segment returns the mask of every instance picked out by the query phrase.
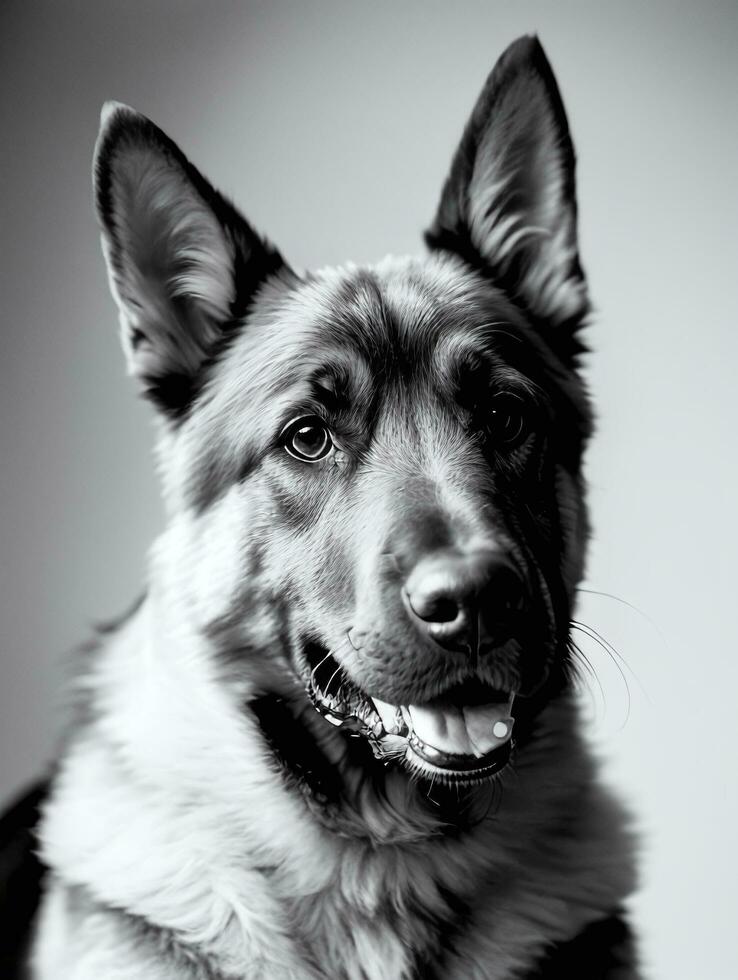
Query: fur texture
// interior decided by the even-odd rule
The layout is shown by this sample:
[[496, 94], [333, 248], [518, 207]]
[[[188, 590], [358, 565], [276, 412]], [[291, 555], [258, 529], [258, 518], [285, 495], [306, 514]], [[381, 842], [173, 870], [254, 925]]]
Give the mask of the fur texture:
[[[77, 684], [80, 711], [44, 808], [40, 834], [48, 876], [32, 960], [35, 980], [222, 978], [329, 980], [499, 980], [552, 976], [557, 963], [573, 977], [637, 977], [619, 910], [633, 883], [630, 840], [622, 810], [600, 786], [578, 730], [568, 638], [575, 586], [582, 575], [587, 528], [580, 464], [592, 421], [575, 354], [589, 302], [577, 252], [573, 149], [554, 78], [537, 40], [525, 37], [509, 48], [489, 78], [462, 139], [422, 259], [387, 258], [375, 266], [297, 274], [207, 183], [166, 136], [130, 109], [114, 105], [105, 115], [94, 167], [104, 246], [130, 369], [157, 406], [160, 418], [159, 461], [169, 522], [151, 552], [146, 596], [130, 616], [83, 659]], [[516, 691], [512, 761], [486, 780], [427, 765], [398, 736], [367, 737], [368, 697], [395, 705], [436, 705], [438, 697], [468, 697], [471, 684], [480, 691]], [[486, 627], [467, 628], [468, 649], [429, 640], [438, 618], [418, 616], [406, 584], [428, 560], [468, 562], [470, 555], [506, 561], [521, 593]], [[327, 724], [312, 702], [353, 711], [354, 732]]]

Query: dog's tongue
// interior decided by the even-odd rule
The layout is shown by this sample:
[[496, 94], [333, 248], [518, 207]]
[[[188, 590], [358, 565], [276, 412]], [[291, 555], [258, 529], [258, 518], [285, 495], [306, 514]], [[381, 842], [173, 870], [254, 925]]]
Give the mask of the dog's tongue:
[[393, 734], [401, 730], [403, 718], [408, 728], [425, 744], [447, 754], [456, 755], [471, 755], [479, 758], [510, 740], [514, 721], [511, 714], [513, 698], [512, 694], [507, 701], [470, 706], [458, 706], [440, 699], [421, 706], [404, 706], [400, 709], [376, 698], [373, 699], [386, 731]]
[[509, 740], [512, 734], [513, 720], [510, 714], [510, 702], [502, 702], [483, 705], [458, 707], [450, 704], [433, 704], [403, 708], [403, 712], [410, 728], [423, 743], [447, 754], [470, 755], [480, 758]]

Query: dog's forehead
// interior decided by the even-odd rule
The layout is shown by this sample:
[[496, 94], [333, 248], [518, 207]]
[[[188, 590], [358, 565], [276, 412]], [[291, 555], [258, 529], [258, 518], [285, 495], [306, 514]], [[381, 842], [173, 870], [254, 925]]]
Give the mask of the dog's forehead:
[[414, 362], [429, 357], [440, 339], [460, 334], [469, 337], [469, 333], [487, 323], [520, 320], [519, 313], [503, 294], [462, 262], [450, 256], [439, 255], [425, 259], [388, 257], [377, 265], [364, 268], [347, 267], [324, 271], [310, 278], [295, 298], [302, 306], [302, 315], [309, 320], [323, 349], [342, 348], [361, 356], [372, 365], [391, 359], [408, 358]]
[[455, 257], [440, 255], [422, 259], [389, 257], [372, 267], [347, 266], [323, 270], [300, 279], [296, 276], [278, 279], [266, 288], [214, 373], [203, 405], [216, 404], [219, 416], [227, 409], [231, 419], [237, 415], [237, 401], [252, 415], [255, 404], [264, 401], [266, 414], [279, 414], [281, 400], [298, 400], [306, 382], [322, 382], [329, 387], [342, 386], [348, 395], [362, 386], [370, 375], [373, 379], [400, 372], [415, 379], [436, 373], [466, 349], [500, 353], [511, 336], [520, 343], [526, 333], [524, 317], [503, 293]]
[[292, 397], [299, 397], [300, 383], [308, 379], [342, 395], [343, 401], [358, 410], [372, 401], [376, 407], [390, 394], [433, 401], [455, 398], [473, 370], [499, 384], [524, 383], [545, 370], [553, 352], [515, 304], [488, 280], [455, 257], [441, 253], [425, 259], [389, 257], [374, 267], [327, 269], [304, 281], [286, 303], [276, 329], [283, 329], [283, 344], [293, 352], [292, 369], [272, 381], [271, 392], [290, 387]]
[[344, 267], [326, 270], [301, 278], [293, 274], [276, 278], [263, 290], [251, 313], [218, 362], [201, 398], [183, 427], [179, 456], [186, 468], [179, 476], [193, 491], [186, 496], [201, 503], [224, 486], [242, 477], [274, 443], [282, 425], [314, 401], [316, 385], [331, 390], [358, 409], [381, 389], [388, 390], [390, 376], [413, 388], [422, 383], [424, 396], [441, 387], [445, 375], [470, 352], [485, 353], [497, 359], [497, 368], [508, 369], [499, 353], [511, 347], [528, 348], [536, 359], [536, 338], [519, 310], [498, 290], [459, 259], [441, 254], [422, 259], [389, 257], [373, 267]]

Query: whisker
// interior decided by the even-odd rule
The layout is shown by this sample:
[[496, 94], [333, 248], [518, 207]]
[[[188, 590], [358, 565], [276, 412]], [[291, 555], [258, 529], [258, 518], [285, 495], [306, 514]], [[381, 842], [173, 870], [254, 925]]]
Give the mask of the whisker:
[[[342, 668], [340, 664], [339, 664], [336, 669], [331, 676], [324, 690], [325, 694], [329, 694], [331, 685], [333, 681], [336, 676], [342, 673]], [[336, 697], [340, 697], [340, 691], [343, 681], [341, 681], [337, 692]]]
[[609, 598], [614, 601], [627, 607], [635, 612], [645, 620], [650, 625], [663, 641], [664, 645], [668, 647], [668, 642], [666, 636], [661, 629], [655, 620], [644, 611], [634, 604], [623, 598], [608, 592], [604, 591], [580, 587], [575, 590], [577, 591], [586, 594]]
[[570, 638], [567, 644], [570, 652], [574, 655], [573, 666], [576, 678], [583, 683], [587, 684], [587, 677], [594, 679], [596, 678], [596, 673], [592, 663], [584, 653], [581, 648], [574, 640]]
[[625, 726], [630, 717], [632, 705], [632, 699], [630, 689], [626, 675], [621, 665], [621, 661], [626, 667], [628, 666], [617, 650], [594, 630], [587, 625], [571, 619], [571, 626], [575, 629], [592, 639], [606, 652], [617, 669], [625, 688], [627, 697], [627, 705], [626, 716], [621, 729]]
[[[319, 687], [316, 680], [316, 673], [328, 658], [345, 648], [348, 640], [349, 645], [351, 640], [346, 637], [335, 647], [327, 652], [325, 656], [315, 666], [311, 671], [310, 680], [316, 687]], [[329, 689], [332, 682], [341, 669], [340, 663], [331, 676], [327, 684], [323, 689], [325, 693], [329, 693]]]
[[[600, 693], [600, 697], [603, 705], [606, 711], [607, 703], [603, 686], [597, 673], [591, 661], [576, 642], [570, 638], [569, 643], [570, 650], [576, 654], [577, 660], [574, 665], [576, 670], [584, 670], [595, 682]], [[588, 691], [592, 692], [590, 687], [580, 675], [580, 679]]]
[[606, 648], [611, 657], [616, 658], [629, 673], [639, 686], [643, 694], [648, 697], [646, 692], [642, 685], [638, 676], [625, 658], [614, 645], [603, 636], [594, 628], [589, 625], [579, 621], [571, 620], [571, 624], [582, 631], [588, 630], [593, 638]]
[[331, 655], [330, 651], [328, 651], [318, 664], [315, 665], [310, 674], [310, 682], [317, 686], [317, 682], [315, 680], [315, 675], [318, 670], [322, 665]]

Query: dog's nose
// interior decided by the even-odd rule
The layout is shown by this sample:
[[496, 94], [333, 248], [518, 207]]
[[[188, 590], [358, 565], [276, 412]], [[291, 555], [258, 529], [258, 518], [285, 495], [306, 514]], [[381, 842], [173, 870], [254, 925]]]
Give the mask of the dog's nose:
[[524, 582], [505, 553], [489, 549], [479, 549], [466, 554], [453, 551], [432, 554], [422, 559], [410, 573], [403, 590], [404, 604], [417, 628], [445, 649], [467, 652], [474, 657], [485, 639], [493, 638], [514, 614], [522, 610], [525, 603]]

